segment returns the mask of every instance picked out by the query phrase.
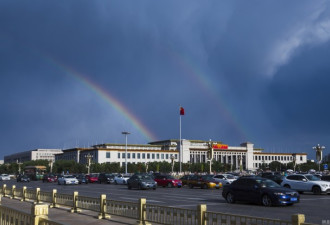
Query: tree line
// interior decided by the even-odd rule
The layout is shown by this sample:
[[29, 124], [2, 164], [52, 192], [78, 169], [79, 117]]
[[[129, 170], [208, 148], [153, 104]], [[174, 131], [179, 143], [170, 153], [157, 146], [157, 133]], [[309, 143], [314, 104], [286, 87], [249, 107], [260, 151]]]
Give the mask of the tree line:
[[[87, 173], [87, 168], [86, 164], [78, 163], [72, 160], [59, 160], [53, 163], [52, 167], [48, 160], [33, 160], [21, 164], [15, 163], [4, 164], [0, 165], [0, 174], [18, 174], [20, 169], [21, 174], [23, 172], [25, 167], [28, 166], [38, 165], [46, 167], [47, 173], [51, 172], [57, 174], [70, 172], [71, 174], [82, 173]], [[281, 172], [290, 169], [297, 171], [302, 171], [306, 172], [312, 169], [318, 171], [319, 166], [316, 162], [308, 161], [307, 163], [295, 165], [295, 169], [293, 162], [286, 164], [281, 163], [277, 161], [274, 161], [269, 164], [262, 164], [259, 169], [264, 171], [266, 170], [277, 171]], [[127, 165], [127, 169], [129, 173], [142, 172], [148, 172], [152, 171], [155, 172], [168, 173], [172, 172], [172, 163], [164, 161], [162, 162], [136, 163], [137, 164], [129, 163]], [[97, 163], [93, 162], [90, 166], [90, 173], [97, 173], [103, 172], [108, 173], [124, 173], [126, 168], [118, 163]], [[209, 172], [209, 163], [182, 163], [182, 172], [199, 173], [205, 173]], [[240, 170], [229, 164], [224, 164], [217, 161], [212, 161], [212, 172], [216, 172], [216, 173]], [[173, 172], [179, 172], [180, 166], [178, 162], [175, 162], [173, 168]], [[323, 170], [323, 166], [321, 164], [321, 170]], [[328, 167], [330, 164], [328, 161]]]

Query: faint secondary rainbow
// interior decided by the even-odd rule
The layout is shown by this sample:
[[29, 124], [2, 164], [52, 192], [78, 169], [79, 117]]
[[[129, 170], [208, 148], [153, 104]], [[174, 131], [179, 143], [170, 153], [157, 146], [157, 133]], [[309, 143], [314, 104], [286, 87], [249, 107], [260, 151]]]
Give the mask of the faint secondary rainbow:
[[65, 72], [67, 74], [73, 77], [81, 83], [83, 84], [100, 97], [106, 102], [113, 108], [117, 111], [124, 115], [124, 117], [128, 119], [132, 125], [148, 139], [148, 141], [153, 141], [157, 140], [156, 136], [132, 113], [131, 113], [127, 107], [112, 95], [108, 92], [110, 91], [105, 90], [100, 86], [96, 84], [96, 83], [89, 79], [84, 75], [78, 72], [72, 68], [59, 62], [55, 60], [51, 57], [48, 57], [51, 61], [54, 64], [61, 70]]
[[194, 80], [195, 83], [200, 86], [203, 91], [210, 97], [211, 97], [215, 100], [214, 102], [217, 106], [221, 112], [224, 117], [232, 124], [239, 133], [242, 138], [246, 139], [247, 137], [246, 133], [243, 128], [238, 121], [238, 118], [235, 117], [233, 111], [235, 110], [230, 110], [228, 106], [220, 95], [216, 92], [216, 88], [206, 75], [197, 67], [195, 63], [190, 62], [187, 57], [172, 50], [170, 50], [170, 54], [175, 60], [189, 76], [190, 79]]

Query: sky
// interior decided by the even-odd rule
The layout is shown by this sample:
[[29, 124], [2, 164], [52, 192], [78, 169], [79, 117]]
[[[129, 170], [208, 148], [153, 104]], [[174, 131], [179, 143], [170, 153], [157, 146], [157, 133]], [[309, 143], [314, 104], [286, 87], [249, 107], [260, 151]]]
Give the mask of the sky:
[[0, 8], [0, 159], [9, 154], [40, 148], [50, 148], [63, 149], [88, 146], [104, 143], [125, 143], [124, 131], [130, 132], [127, 144], [145, 144], [155, 141], [180, 138], [180, 105], [185, 109], [185, 115], [181, 117], [181, 134], [183, 139], [220, 141], [231, 146], [237, 146], [245, 142], [252, 142], [256, 148], [263, 148], [265, 152], [307, 153], [310, 160], [315, 158], [313, 147], [319, 144], [325, 146], [324, 154], [330, 153], [330, 104], [330, 2], [317, 0], [221, 1], [216, 0], [204, 1], [185, 0], [181, 1], [109, 1], [103, 0], [87, 1], [1, 0]]

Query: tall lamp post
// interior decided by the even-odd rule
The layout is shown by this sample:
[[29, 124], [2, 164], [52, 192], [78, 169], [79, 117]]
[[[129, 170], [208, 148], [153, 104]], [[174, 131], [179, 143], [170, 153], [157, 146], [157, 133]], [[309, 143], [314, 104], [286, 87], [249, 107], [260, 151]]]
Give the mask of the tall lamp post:
[[18, 161], [20, 160], [17, 159], [16, 162], [18, 166], [18, 174], [22, 173], [21, 172], [21, 167], [22, 163]]
[[322, 161], [322, 152], [325, 148], [325, 146], [320, 146], [320, 144], [317, 144], [319, 145], [313, 147], [314, 150], [316, 150], [316, 160], [318, 161], [319, 167], [319, 172], [320, 170], [320, 165]]
[[293, 169], [295, 172], [296, 164], [296, 155], [298, 154], [294, 153], [292, 154], [293, 164]]
[[171, 157], [172, 167], [172, 175], [174, 171], [173, 172], [174, 168], [174, 159], [175, 159], [174, 155], [171, 155], [170, 159]]
[[127, 135], [131, 134], [130, 133], [126, 131], [125, 131], [121, 133], [125, 135], [125, 174], [127, 174]]
[[90, 174], [90, 170], [91, 160], [93, 158], [93, 154], [92, 156], [89, 152], [86, 156], [85, 154], [85, 158], [87, 159], [87, 162], [88, 174]]

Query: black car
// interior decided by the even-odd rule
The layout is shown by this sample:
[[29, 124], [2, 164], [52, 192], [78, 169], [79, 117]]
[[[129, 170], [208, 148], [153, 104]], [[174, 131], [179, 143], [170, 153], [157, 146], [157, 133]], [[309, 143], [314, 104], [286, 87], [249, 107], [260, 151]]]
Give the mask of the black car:
[[114, 175], [112, 174], [100, 173], [98, 177], [98, 181], [101, 185], [102, 181], [104, 183], [109, 183], [109, 184], [114, 182]]
[[139, 173], [135, 174], [127, 180], [128, 189], [136, 188], [139, 189], [151, 189], [156, 190], [157, 186], [157, 182], [153, 180], [151, 176], [148, 174], [142, 174]]
[[88, 184], [88, 180], [84, 174], [79, 174], [74, 176], [77, 178], [79, 184], [84, 184], [82, 183], [87, 184]]
[[283, 176], [280, 173], [276, 172], [264, 172], [260, 174], [259, 175], [259, 176], [264, 178], [272, 180], [279, 184], [281, 184], [283, 180]]
[[26, 175], [24, 175], [20, 174], [19, 176], [18, 174], [17, 181], [18, 182], [30, 182], [30, 178]]
[[239, 201], [252, 202], [260, 204], [260, 203], [265, 206], [280, 205], [292, 205], [299, 202], [300, 197], [297, 191], [282, 187], [275, 182], [271, 180], [259, 177], [242, 177], [228, 185], [224, 185], [222, 195], [228, 203], [235, 203], [235, 201]]
[[330, 181], [330, 175], [323, 175], [322, 177], [321, 175], [321, 180], [326, 181]]

